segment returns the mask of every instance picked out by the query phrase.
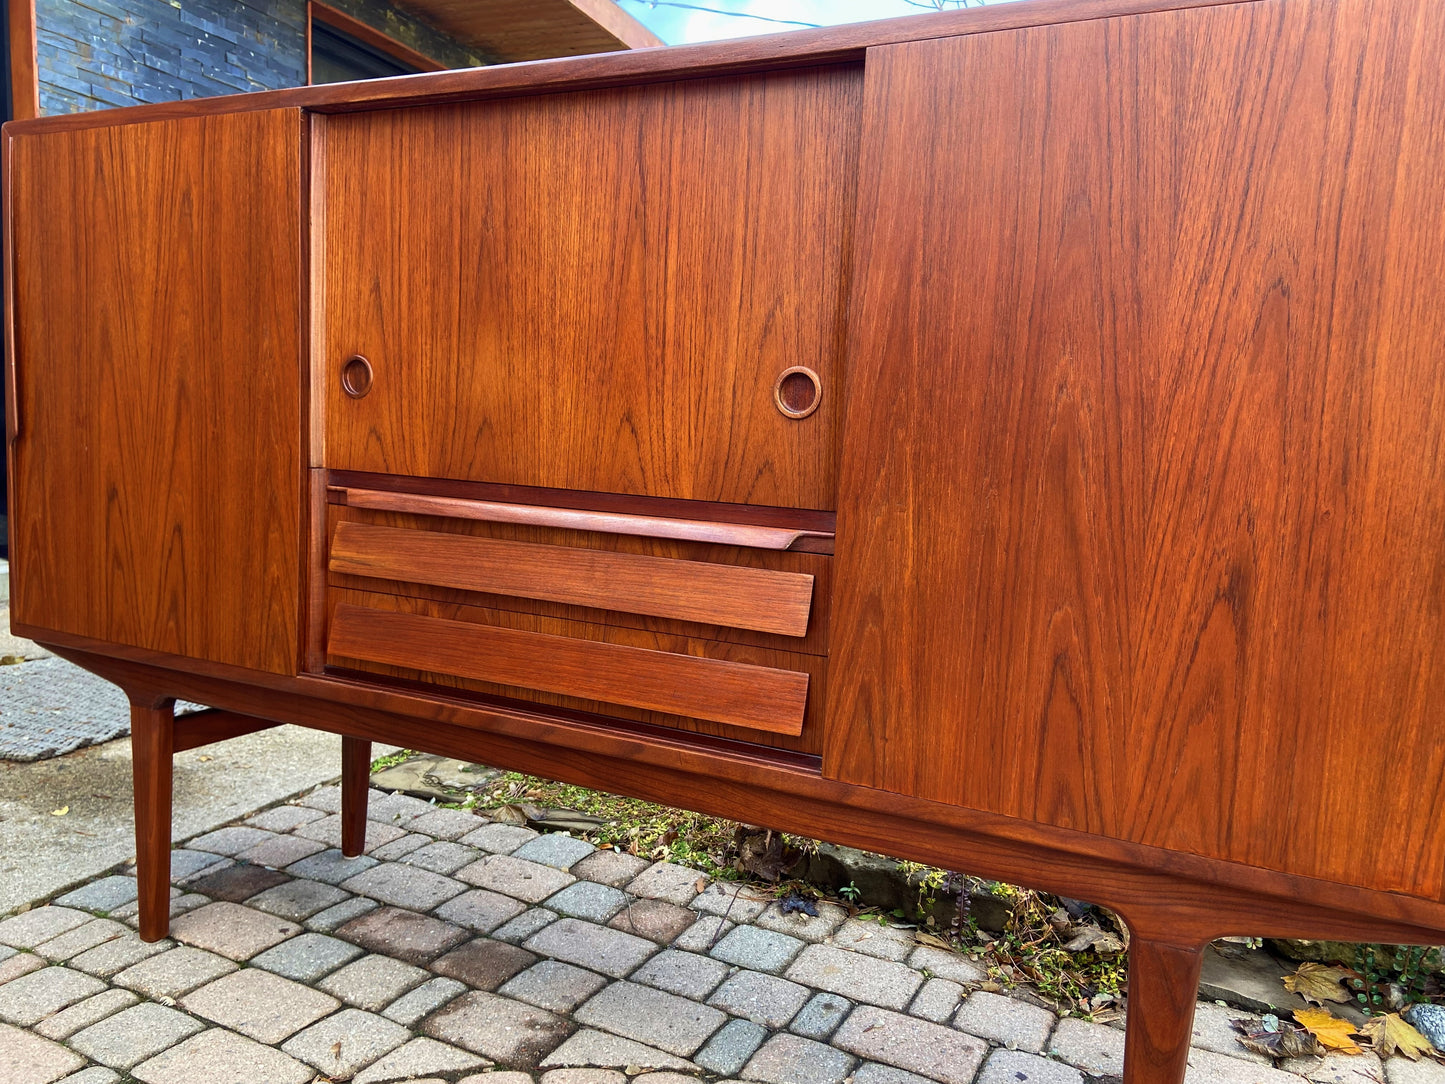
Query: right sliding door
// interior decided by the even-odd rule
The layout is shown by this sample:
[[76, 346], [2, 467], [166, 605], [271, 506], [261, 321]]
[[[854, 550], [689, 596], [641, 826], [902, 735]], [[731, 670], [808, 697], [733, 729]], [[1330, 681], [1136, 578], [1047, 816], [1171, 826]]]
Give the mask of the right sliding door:
[[1445, 743], [1438, 739], [1445, 673], [1445, 28], [1433, 0], [1267, 0], [887, 46], [868, 51], [840, 498], [825, 773], [838, 779], [1100, 835], [1372, 887], [1438, 898], [1445, 859], [1434, 839], [1445, 805]]

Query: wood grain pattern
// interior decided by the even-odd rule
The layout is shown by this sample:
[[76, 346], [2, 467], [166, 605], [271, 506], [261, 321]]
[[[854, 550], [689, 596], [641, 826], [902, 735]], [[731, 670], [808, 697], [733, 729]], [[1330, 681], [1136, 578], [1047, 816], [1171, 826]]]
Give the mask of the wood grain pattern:
[[[1437, 898], [1442, 888], [1445, 747], [1432, 737], [1445, 686], [1445, 425], [1445, 376], [1436, 347], [1445, 335], [1445, 68], [1445, 27], [1431, 3], [1298, 0], [1168, 13], [881, 49], [869, 56], [856, 282], [838, 542], [837, 617], [825, 771], [837, 778], [1081, 831], [1290, 872]], [[958, 126], [944, 102], [968, 102], [972, 122]], [[1009, 766], [1003, 771], [960, 771], [962, 763]]]
[[534, 689], [638, 707], [769, 732], [796, 735], [802, 731], [808, 684], [808, 674], [599, 642], [342, 604], [333, 611], [328, 636], [328, 651], [334, 655], [472, 678], [523, 689]]
[[[826, 387], [837, 375], [844, 262], [851, 214], [859, 71], [822, 67], [804, 72], [527, 98], [481, 105], [332, 117], [326, 126], [327, 334], [327, 465], [337, 469], [829, 510], [835, 494], [837, 395], [804, 421], [785, 419], [771, 404], [776, 374], [798, 363], [818, 370]], [[334, 371], [356, 352], [372, 361], [376, 384], [363, 400], [345, 396]]]
[[680, 520], [626, 513], [615, 513], [532, 505], [522, 505], [415, 494], [352, 489], [332, 489], [327, 497], [331, 502], [350, 507], [498, 523], [526, 524], [572, 530], [684, 540], [774, 550], [788, 550], [804, 538], [825, 539], [832, 535], [799, 529], [705, 520]]
[[344, 857], [355, 857], [364, 853], [366, 844], [366, 831], [371, 761], [371, 741], [343, 734], [342, 743], [341, 805], [341, 850]]
[[271, 721], [223, 710], [211, 709], [205, 711], [190, 713], [173, 719], [172, 753], [185, 751], [273, 727], [278, 724]]
[[1151, 1081], [1170, 1082], [1184, 1081], [1191, 1052], [1192, 1031], [1206, 941], [1197, 937], [1183, 944], [1185, 930], [1176, 927], [1168, 930], [1173, 939], [1161, 939], [1154, 931], [1133, 928], [1128, 951], [1128, 1010], [1123, 1078], [1129, 1082]]
[[406, 7], [442, 32], [499, 61], [524, 61], [555, 57], [603, 53], [621, 49], [657, 47], [663, 43], [653, 33], [610, 0], [407, 0]]
[[12, 118], [16, 120], [32, 119], [40, 116], [37, 56], [37, 34], [35, 4], [34, 0], [6, 0], [6, 10]]
[[228, 116], [13, 138], [11, 159], [15, 362], [23, 426], [13, 447], [13, 613], [33, 625], [219, 662], [291, 674], [297, 668], [301, 539], [300, 271], [301, 125], [296, 111]]
[[174, 723], [174, 699], [131, 694], [130, 710], [137, 869], [139, 934], [142, 940], [152, 943], [164, 937], [168, 930], [173, 783]]
[[477, 538], [438, 532], [423, 532], [346, 522], [339, 524], [331, 545], [329, 567], [334, 572], [413, 582], [748, 629], [793, 637], [807, 635], [814, 577], [803, 574], [613, 553], [597, 550]]

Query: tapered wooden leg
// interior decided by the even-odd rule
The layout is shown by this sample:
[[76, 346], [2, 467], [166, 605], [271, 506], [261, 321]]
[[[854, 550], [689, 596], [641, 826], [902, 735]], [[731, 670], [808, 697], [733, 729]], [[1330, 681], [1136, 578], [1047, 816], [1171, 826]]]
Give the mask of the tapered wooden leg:
[[366, 824], [370, 767], [371, 743], [367, 740], [343, 736], [342, 742], [342, 778], [341, 782], [342, 850], [344, 857], [356, 857], [363, 853], [365, 846]]
[[1124, 1084], [1178, 1084], [1183, 1080], [1189, 1057], [1191, 1034], [1205, 944], [1179, 945], [1134, 932], [1128, 952], [1127, 1021]]
[[174, 734], [173, 700], [141, 700], [131, 698], [131, 740], [132, 744], [139, 918], [139, 931], [142, 941], [155, 942], [168, 933]]

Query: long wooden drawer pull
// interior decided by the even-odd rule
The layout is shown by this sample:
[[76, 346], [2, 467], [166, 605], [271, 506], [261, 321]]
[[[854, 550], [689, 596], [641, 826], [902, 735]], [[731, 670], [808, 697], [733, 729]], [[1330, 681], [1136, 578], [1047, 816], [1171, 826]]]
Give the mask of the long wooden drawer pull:
[[327, 645], [330, 655], [634, 707], [779, 734], [798, 735], [802, 730], [809, 676], [801, 672], [404, 613], [389, 612], [342, 603], [334, 611]]
[[349, 488], [332, 489], [331, 493], [342, 504], [357, 508], [503, 523], [509, 523], [720, 544], [772, 550], [787, 550], [803, 538], [833, 538], [830, 532], [602, 512]]
[[334, 572], [518, 597], [800, 637], [807, 633], [814, 576], [806, 574], [579, 548], [342, 522], [332, 539], [329, 567]]

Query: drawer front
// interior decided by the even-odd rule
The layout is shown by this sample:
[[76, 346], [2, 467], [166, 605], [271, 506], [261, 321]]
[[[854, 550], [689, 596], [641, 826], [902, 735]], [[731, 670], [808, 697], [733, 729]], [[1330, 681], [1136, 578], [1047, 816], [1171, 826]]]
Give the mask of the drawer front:
[[[837, 67], [326, 117], [317, 179], [321, 245], [315, 262], [321, 285], [315, 399], [324, 406], [324, 432], [313, 450], [313, 466], [414, 476], [821, 510], [834, 508], [844, 272], [852, 219], [860, 67]], [[370, 376], [358, 366], [345, 383], [342, 369], [355, 354], [366, 358]]]

